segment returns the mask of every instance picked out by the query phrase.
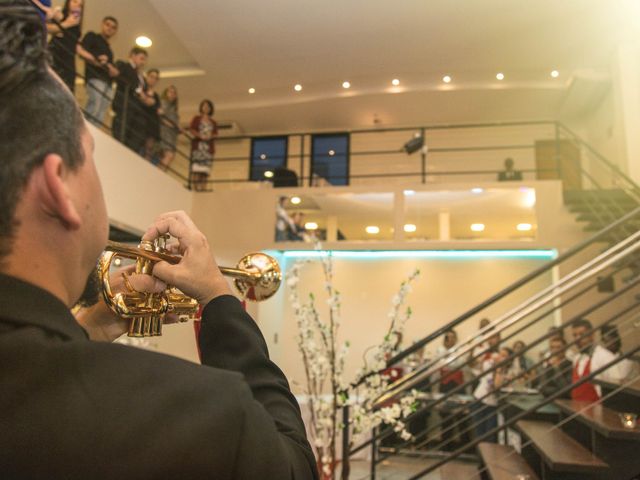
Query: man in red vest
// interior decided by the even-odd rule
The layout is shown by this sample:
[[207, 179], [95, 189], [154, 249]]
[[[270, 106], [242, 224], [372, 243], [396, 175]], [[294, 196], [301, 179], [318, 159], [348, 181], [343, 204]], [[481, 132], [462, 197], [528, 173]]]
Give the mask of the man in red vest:
[[[615, 383], [623, 381], [630, 371], [629, 361], [623, 360], [615, 363], [617, 356], [606, 348], [594, 343], [593, 326], [587, 319], [579, 319], [572, 323], [572, 333], [577, 342], [579, 354], [574, 357], [573, 364], [572, 382], [576, 383], [582, 378], [588, 376], [592, 372], [611, 364], [611, 366], [598, 375], [600, 379]], [[576, 387], [571, 392], [572, 400], [595, 402], [599, 400], [601, 396], [600, 386], [594, 385], [590, 380]]]

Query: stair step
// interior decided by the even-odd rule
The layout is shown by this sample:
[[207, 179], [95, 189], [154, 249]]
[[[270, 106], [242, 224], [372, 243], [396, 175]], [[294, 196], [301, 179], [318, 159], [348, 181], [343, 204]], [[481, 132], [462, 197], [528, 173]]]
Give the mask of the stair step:
[[478, 445], [477, 449], [486, 468], [490, 480], [512, 480], [520, 475], [531, 480], [538, 480], [538, 477], [527, 463], [522, 456], [517, 453], [512, 447], [488, 442], [483, 442]]
[[627, 192], [621, 189], [599, 189], [595, 190], [571, 190], [563, 192], [563, 197], [566, 203], [573, 202], [579, 202], [585, 199], [596, 199], [604, 201], [626, 201], [635, 202], [634, 198], [630, 196]]
[[519, 420], [516, 425], [523, 435], [531, 440], [533, 448], [537, 451], [551, 470], [558, 472], [589, 472], [605, 470], [610, 466], [592, 453], [579, 443], [552, 423], [532, 420]]
[[478, 469], [477, 465], [473, 464], [453, 461], [454, 462], [448, 462], [438, 469], [439, 477], [442, 480], [481, 480], [481, 476]]
[[570, 415], [576, 415], [575, 418], [607, 438], [613, 438], [640, 441], [640, 425], [633, 429], [628, 429], [623, 426], [619, 417], [619, 413], [602, 405], [594, 405], [589, 402], [585, 402], [563, 399], [559, 399], [554, 402], [560, 409]]

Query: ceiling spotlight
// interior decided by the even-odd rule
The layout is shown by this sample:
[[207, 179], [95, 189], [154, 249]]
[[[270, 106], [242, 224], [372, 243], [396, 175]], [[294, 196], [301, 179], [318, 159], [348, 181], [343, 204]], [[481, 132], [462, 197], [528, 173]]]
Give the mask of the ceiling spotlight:
[[393, 79], [392, 82], [391, 82], [393, 86], [399, 86], [400, 84], [400, 80], [398, 79]]
[[408, 196], [415, 195], [415, 190], [404, 190], [403, 192], [405, 196]]
[[334, 156], [336, 152], [334, 152], [336, 151], [332, 149], [328, 151], [328, 155], [330, 156]]
[[318, 228], [318, 224], [314, 222], [308, 222], [304, 225], [306, 230], [317, 230]]
[[268, 170], [264, 172], [264, 177], [268, 178], [272, 178], [274, 176], [274, 172], [269, 170]]
[[300, 92], [302, 89], [302, 85], [298, 84], [297, 83], [294, 87], [294, 90], [298, 92]]
[[147, 48], [151, 47], [153, 42], [152, 41], [149, 37], [143, 36], [138, 36], [135, 41], [136, 45], [142, 48]]
[[470, 229], [475, 232], [481, 232], [485, 230], [485, 225], [481, 223], [473, 223], [475, 224], [471, 224]]
[[553, 70], [550, 74], [552, 78], [558, 78], [559, 76], [559, 71], [555, 70]]
[[504, 79], [505, 78], [504, 74], [500, 72], [501, 73], [497, 73], [496, 78], [496, 79], [500, 81]]
[[521, 223], [516, 226], [518, 231], [526, 232], [527, 231], [531, 231], [532, 229], [532, 225], [528, 223]]
[[471, 189], [471, 192], [475, 194], [480, 194], [484, 192], [484, 189], [480, 187], [475, 187]]
[[415, 224], [405, 224], [404, 227], [404, 231], [408, 233], [416, 232], [417, 228]]
[[365, 229], [365, 231], [369, 234], [377, 234], [381, 231], [380, 230], [378, 226], [367, 226]]
[[301, 198], [296, 196], [292, 197], [291, 196], [290, 202], [295, 205], [297, 205], [301, 203]]
[[249, 88], [248, 91], [249, 94], [254, 94], [256, 92], [255, 88]]
[[450, 83], [452, 79], [451, 76], [447, 75], [445, 75], [442, 79], [443, 82], [446, 83]]
[[349, 89], [351, 85], [349, 81], [345, 81], [342, 83], [342, 87], [345, 89]]
[[267, 155], [263, 153], [264, 154], [260, 154], [260, 159], [262, 160], [266, 160], [267, 156]]

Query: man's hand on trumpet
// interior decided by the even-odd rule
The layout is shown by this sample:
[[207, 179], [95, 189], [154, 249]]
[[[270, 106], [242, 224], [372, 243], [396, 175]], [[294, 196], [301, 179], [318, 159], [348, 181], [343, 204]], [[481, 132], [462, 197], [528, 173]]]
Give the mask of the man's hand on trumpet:
[[[86, 293], [89, 298], [98, 295], [98, 301], [88, 306], [80, 307], [75, 314], [76, 319], [87, 332], [92, 340], [111, 342], [128, 331], [130, 320], [122, 318], [115, 314], [111, 310], [105, 303], [100, 291], [100, 280], [96, 274], [95, 278], [89, 279]], [[110, 276], [111, 289], [114, 293], [127, 292], [134, 290], [139, 292], [158, 293], [166, 290], [166, 284], [153, 276], [134, 273], [135, 265], [130, 265], [113, 271]], [[165, 324], [178, 322], [177, 315], [167, 314], [164, 320]]]
[[153, 270], [153, 276], [179, 289], [187, 295], [195, 299], [202, 305], [206, 305], [213, 299], [221, 295], [232, 294], [230, 287], [221, 272], [213, 256], [206, 238], [184, 211], [175, 211], [160, 215], [145, 233], [142, 239], [150, 241], [168, 233], [178, 242], [169, 246], [172, 253], [179, 254], [182, 258], [178, 264], [172, 265], [164, 261], [156, 263]]

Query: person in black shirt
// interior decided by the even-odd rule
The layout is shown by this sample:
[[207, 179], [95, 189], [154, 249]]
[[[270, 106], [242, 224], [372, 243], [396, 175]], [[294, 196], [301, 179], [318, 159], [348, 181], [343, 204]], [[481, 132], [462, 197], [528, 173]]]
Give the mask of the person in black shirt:
[[75, 80], [76, 76], [75, 55], [77, 54], [88, 61], [96, 61], [94, 57], [79, 44], [79, 40], [81, 36], [81, 28], [83, 12], [83, 0], [66, 0], [62, 12], [62, 21], [58, 23], [48, 23], [47, 28], [51, 36], [51, 40], [49, 44], [52, 60], [52, 68], [58, 75], [73, 93], [75, 90]]
[[108, 16], [103, 19], [100, 33], [88, 32], [82, 40], [81, 44], [84, 49], [92, 55], [95, 61], [85, 60], [85, 80], [87, 96], [87, 102], [85, 108], [85, 113], [88, 120], [97, 126], [101, 125], [112, 98], [112, 84], [113, 78], [117, 77], [119, 72], [113, 64], [113, 53], [109, 42], [118, 30], [118, 22], [113, 16]]
[[147, 51], [138, 47], [131, 48], [128, 62], [120, 60], [115, 63], [120, 75], [116, 76], [117, 88], [112, 105], [115, 115], [112, 125], [113, 136], [138, 154], [144, 144], [145, 132], [141, 130], [144, 123], [144, 105], [142, 101], [142, 95], [146, 88], [146, 84], [142, 71], [148, 59]]
[[[545, 396], [549, 396], [572, 383], [572, 362], [566, 358], [565, 354], [566, 342], [561, 336], [553, 337], [549, 340], [550, 350], [550, 356], [543, 371], [540, 374], [534, 383], [538, 386], [539, 391]], [[560, 398], [571, 398], [571, 391], [569, 390]]]
[[522, 172], [514, 169], [514, 160], [511, 158], [506, 158], [504, 162], [504, 171], [498, 173], [498, 181], [518, 181], [522, 180]]

